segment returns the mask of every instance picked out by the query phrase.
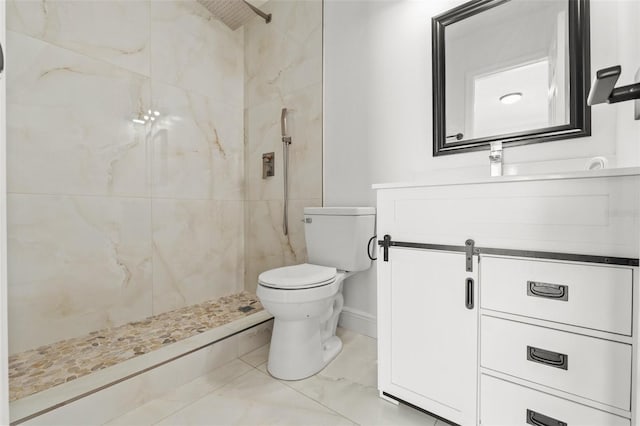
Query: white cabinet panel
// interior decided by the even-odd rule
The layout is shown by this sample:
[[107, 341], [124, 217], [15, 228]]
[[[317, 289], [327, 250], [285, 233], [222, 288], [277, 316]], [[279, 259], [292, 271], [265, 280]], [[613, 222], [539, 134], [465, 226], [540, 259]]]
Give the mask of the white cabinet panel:
[[563, 422], [568, 425], [593, 426], [629, 426], [631, 420], [614, 415], [525, 387], [482, 374], [481, 379], [481, 395], [480, 420], [482, 425], [493, 426], [510, 426], [527, 425], [527, 416], [533, 417], [533, 421], [540, 420], [542, 416]]
[[[389, 262], [381, 262], [378, 267], [381, 274], [379, 300], [379, 305], [388, 319], [379, 331], [381, 370], [380, 389], [438, 415], [460, 424], [476, 424], [477, 371], [477, 332], [478, 308], [468, 309], [466, 305], [466, 279], [474, 279], [473, 296], [476, 301], [476, 272], [465, 272], [465, 253], [443, 252], [397, 248], [391, 248], [389, 252]], [[474, 271], [478, 271], [475, 260]]]
[[[483, 315], [481, 319], [481, 366], [570, 393], [625, 410], [631, 410], [631, 373], [632, 351], [631, 345], [550, 329]], [[551, 365], [566, 362], [566, 368]]]
[[378, 191], [378, 235], [390, 234], [395, 241], [421, 242], [435, 244], [463, 244], [467, 238], [474, 238], [476, 246], [510, 249], [625, 257], [637, 257], [639, 252], [638, 223], [638, 213], [640, 209], [640, 175], [611, 177], [595, 177], [586, 179], [537, 180], [514, 182], [486, 182], [477, 184], [430, 186], [410, 188], [384, 189]]
[[482, 288], [481, 303], [483, 308], [621, 334], [631, 336], [632, 316], [632, 268], [593, 265], [483, 256], [480, 263]]

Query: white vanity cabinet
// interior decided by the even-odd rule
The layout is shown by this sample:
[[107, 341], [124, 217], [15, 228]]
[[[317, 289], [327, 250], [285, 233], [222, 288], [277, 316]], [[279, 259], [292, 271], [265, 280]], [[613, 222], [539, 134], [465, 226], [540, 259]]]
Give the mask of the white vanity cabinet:
[[492, 425], [637, 425], [638, 399], [638, 259], [640, 255], [640, 169], [634, 168], [544, 176], [492, 178], [484, 181], [386, 185], [378, 185], [378, 238], [381, 242], [378, 259], [378, 307], [379, 391], [384, 398], [407, 402], [454, 423]]
[[476, 301], [477, 297], [477, 262], [473, 272], [466, 272], [465, 254], [445, 251], [416, 250], [408, 248], [390, 248], [389, 261], [379, 264], [379, 273], [384, 277], [379, 288], [378, 297], [386, 301], [381, 307], [385, 310], [378, 314], [390, 319], [379, 328], [379, 342], [384, 344], [379, 353], [379, 363], [392, 367], [380, 370], [380, 381], [389, 384], [384, 390], [405, 401], [428, 410], [459, 424], [475, 423], [477, 391], [477, 335], [478, 321]]

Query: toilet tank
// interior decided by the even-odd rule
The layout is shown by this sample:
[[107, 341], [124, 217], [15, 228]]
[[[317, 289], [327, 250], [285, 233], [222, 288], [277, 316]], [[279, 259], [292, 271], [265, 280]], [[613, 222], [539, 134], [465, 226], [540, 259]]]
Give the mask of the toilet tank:
[[[305, 223], [305, 237], [308, 255], [308, 263], [326, 266], [332, 266], [345, 271], [360, 271], [368, 269], [372, 264], [367, 254], [367, 245], [375, 230], [375, 208], [371, 207], [305, 207], [304, 211]], [[371, 251], [376, 251], [373, 247]]]

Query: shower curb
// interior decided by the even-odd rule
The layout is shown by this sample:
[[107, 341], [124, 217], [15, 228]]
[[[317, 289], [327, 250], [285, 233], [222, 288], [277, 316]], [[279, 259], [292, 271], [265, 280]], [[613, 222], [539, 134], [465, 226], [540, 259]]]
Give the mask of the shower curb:
[[[10, 426], [21, 424], [58, 410], [71, 404], [169, 364], [242, 334], [269, 322], [274, 318], [265, 310], [234, 321], [230, 323], [180, 341], [161, 349], [131, 359], [124, 362], [45, 391], [15, 401], [10, 404]], [[182, 381], [185, 383], [208, 371], [245, 354], [267, 342], [260, 341], [256, 344], [243, 348], [240, 342], [234, 342], [238, 345], [233, 352], [233, 356], [228, 359], [224, 358], [207, 366], [201, 371], [196, 372], [193, 377]], [[134, 407], [126, 407], [125, 412]]]

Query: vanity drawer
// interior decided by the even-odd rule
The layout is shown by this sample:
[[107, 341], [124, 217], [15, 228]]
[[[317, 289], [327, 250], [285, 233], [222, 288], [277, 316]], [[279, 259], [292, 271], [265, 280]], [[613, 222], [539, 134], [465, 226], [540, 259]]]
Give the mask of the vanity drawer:
[[487, 368], [580, 396], [625, 410], [630, 410], [631, 367], [632, 351], [631, 345], [571, 333], [483, 315], [481, 319], [481, 365]]
[[480, 418], [483, 425], [500, 425], [511, 426], [533, 424], [551, 425], [586, 426], [594, 425], [629, 426], [630, 420], [541, 392], [483, 374], [481, 380]]
[[488, 256], [481, 259], [481, 307], [487, 309], [578, 326], [630, 336], [632, 324], [632, 268], [602, 266], [587, 264], [568, 263], [495, 257]]

